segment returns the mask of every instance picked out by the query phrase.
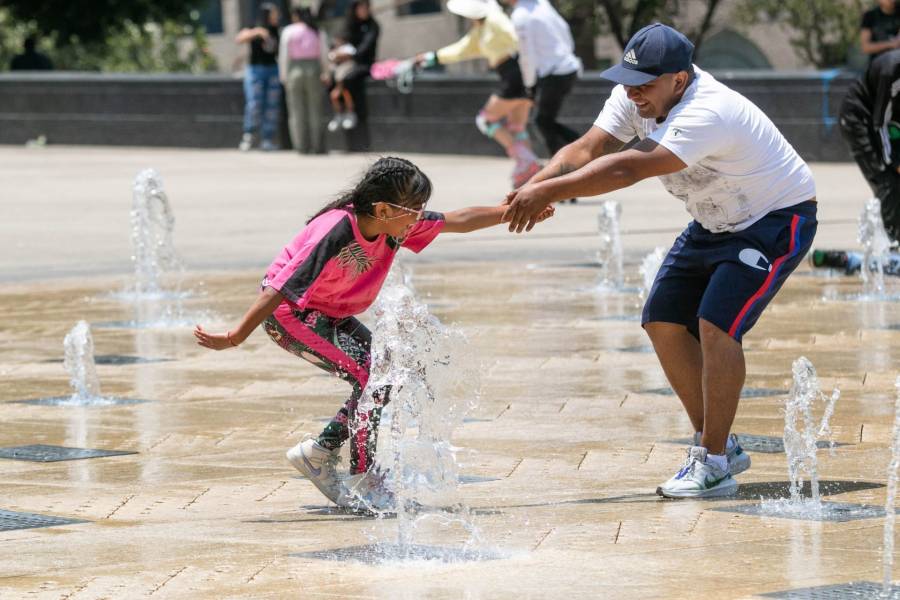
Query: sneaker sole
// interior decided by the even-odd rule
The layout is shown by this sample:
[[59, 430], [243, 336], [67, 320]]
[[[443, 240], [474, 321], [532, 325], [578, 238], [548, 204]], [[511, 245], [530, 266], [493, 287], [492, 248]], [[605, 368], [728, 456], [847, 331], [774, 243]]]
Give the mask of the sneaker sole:
[[336, 504], [339, 493], [335, 493], [331, 490], [317, 477], [311, 472], [305, 463], [302, 452], [298, 452], [295, 456], [292, 452], [293, 448], [286, 453], [286, 457], [293, 467], [313, 483], [317, 488], [327, 499]]
[[720, 497], [733, 495], [737, 492], [738, 484], [732, 478], [731, 485], [721, 486], [721, 485], [711, 489], [700, 491], [690, 491], [668, 492], [661, 487], [657, 488], [656, 493], [660, 496], [667, 498], [677, 499], [692, 498], [703, 498]]

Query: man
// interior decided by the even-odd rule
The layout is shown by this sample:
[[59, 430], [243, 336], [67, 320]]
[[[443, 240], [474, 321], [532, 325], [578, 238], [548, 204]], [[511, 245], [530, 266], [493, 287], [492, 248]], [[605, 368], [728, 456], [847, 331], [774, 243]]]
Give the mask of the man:
[[44, 54], [36, 50], [36, 38], [32, 36], [25, 39], [24, 44], [24, 52], [12, 58], [10, 65], [10, 70], [15, 71], [27, 71], [52, 70], [53, 66], [52, 61]]
[[861, 78], [852, 85], [840, 108], [839, 117], [840, 128], [855, 160], [874, 193], [881, 200], [881, 210], [886, 232], [894, 240], [900, 240], [900, 139], [900, 50], [893, 50], [877, 57]]
[[557, 118], [566, 97], [571, 91], [582, 69], [581, 61], [574, 53], [574, 41], [567, 23], [546, 0], [505, 0], [506, 4], [513, 6], [511, 17], [519, 42], [519, 62], [525, 87], [536, 102], [535, 122], [552, 157], [564, 146], [580, 137], [578, 133], [558, 122]]
[[897, 10], [895, 0], [878, 0], [878, 6], [864, 13], [860, 28], [860, 46], [863, 53], [869, 55], [870, 65], [872, 60], [879, 55], [890, 50], [900, 48], [900, 38], [897, 33], [900, 29], [900, 15]]
[[[745, 363], [740, 341], [809, 249], [816, 227], [815, 183], [807, 166], [758, 107], [692, 65], [693, 46], [681, 33], [658, 23], [641, 29], [628, 43], [622, 62], [602, 74], [617, 84], [590, 132], [563, 149], [530, 182], [507, 197], [510, 231], [531, 230], [540, 211], [556, 200], [577, 196], [592, 196], [623, 188], [657, 175], [669, 192], [684, 202], [694, 220], [675, 242], [658, 273], [643, 311], [642, 321], [669, 382], [683, 404], [696, 433], [683, 468], [656, 490], [665, 497], [721, 496], [737, 491], [733, 475], [749, 468], [750, 461], [730, 433], [745, 377]], [[620, 149], [635, 136], [641, 140], [628, 150]]]

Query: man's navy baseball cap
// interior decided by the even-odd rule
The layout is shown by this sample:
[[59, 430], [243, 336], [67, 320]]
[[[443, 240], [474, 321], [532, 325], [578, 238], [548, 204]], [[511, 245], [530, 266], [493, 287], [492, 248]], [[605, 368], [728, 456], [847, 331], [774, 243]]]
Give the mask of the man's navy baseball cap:
[[664, 74], [685, 71], [691, 71], [694, 46], [683, 34], [663, 24], [656, 23], [647, 26], [636, 32], [627, 44], [621, 63], [610, 68], [601, 73], [602, 77], [617, 83], [629, 86], [638, 86], [646, 84]]

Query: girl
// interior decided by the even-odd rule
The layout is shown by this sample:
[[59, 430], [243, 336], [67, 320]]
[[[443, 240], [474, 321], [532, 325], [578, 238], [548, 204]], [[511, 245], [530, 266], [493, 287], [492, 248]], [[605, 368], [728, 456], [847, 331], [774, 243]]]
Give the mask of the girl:
[[255, 133], [259, 130], [262, 140], [259, 148], [265, 151], [277, 150], [275, 137], [280, 115], [281, 89], [277, 64], [280, 14], [276, 6], [269, 3], [262, 3], [259, 8], [256, 27], [241, 29], [234, 40], [239, 44], [250, 44], [250, 55], [244, 78], [245, 108], [243, 126], [243, 135], [238, 149], [246, 151], [252, 148]]
[[512, 176], [512, 188], [516, 189], [528, 181], [541, 168], [531, 147], [526, 127], [531, 106], [517, 59], [518, 41], [513, 25], [494, 0], [450, 0], [447, 5], [448, 11], [466, 18], [471, 22], [471, 29], [464, 37], [455, 43], [435, 51], [417, 55], [416, 61], [426, 67], [438, 64], [448, 64], [478, 58], [486, 58], [491, 68], [497, 72], [501, 81], [500, 88], [490, 96], [487, 102], [476, 117], [476, 124], [481, 133], [500, 144], [515, 164]]
[[[381, 472], [373, 468], [377, 428], [382, 406], [389, 401], [389, 389], [373, 390], [375, 408], [367, 411], [357, 408], [369, 376], [371, 332], [354, 316], [365, 311], [375, 299], [401, 246], [419, 253], [441, 232], [468, 232], [499, 224], [506, 207], [471, 207], [443, 214], [424, 210], [432, 190], [430, 179], [408, 160], [385, 156], [374, 163], [353, 189], [319, 211], [273, 261], [265, 275], [258, 298], [235, 328], [220, 334], [209, 333], [198, 325], [194, 332], [199, 345], [219, 351], [240, 345], [261, 322], [267, 334], [286, 350], [349, 382], [353, 393], [316, 439], [306, 439], [287, 452], [287, 459], [331, 501], [348, 508], [383, 511], [393, 504], [393, 496], [384, 486]], [[350, 476], [342, 483], [336, 472], [339, 448], [350, 439]], [[554, 214], [551, 208], [541, 214], [541, 221]]]

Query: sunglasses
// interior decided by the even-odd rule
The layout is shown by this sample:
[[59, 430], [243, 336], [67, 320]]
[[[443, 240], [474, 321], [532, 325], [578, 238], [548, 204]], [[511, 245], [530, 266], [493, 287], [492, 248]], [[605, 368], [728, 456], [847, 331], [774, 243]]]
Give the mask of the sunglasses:
[[[382, 203], [398, 209], [408, 214], [412, 214], [416, 215], [416, 221], [422, 220], [424, 214], [425, 208], [424, 204], [421, 209], [412, 209], [392, 203], [388, 202], [384, 202]], [[396, 217], [390, 217], [384, 220], [402, 218], [403, 215]]]

